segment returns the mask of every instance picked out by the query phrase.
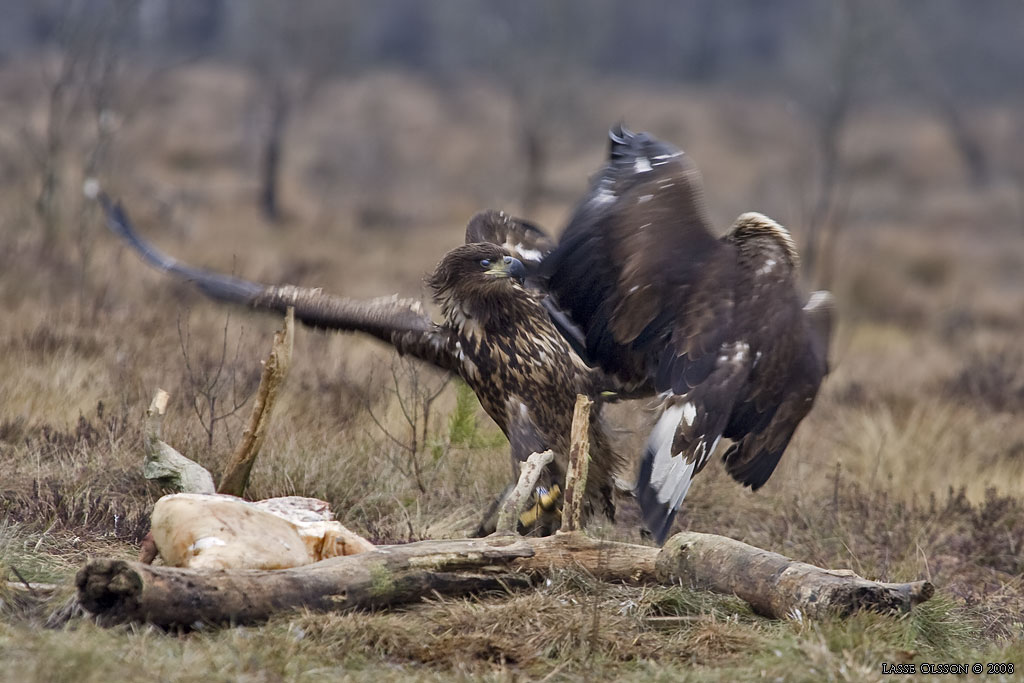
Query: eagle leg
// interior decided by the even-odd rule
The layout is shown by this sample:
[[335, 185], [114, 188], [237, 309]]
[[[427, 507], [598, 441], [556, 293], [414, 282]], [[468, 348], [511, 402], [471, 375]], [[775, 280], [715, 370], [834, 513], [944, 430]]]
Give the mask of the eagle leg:
[[[518, 516], [517, 530], [521, 535], [538, 536], [549, 536], [561, 527], [562, 488], [556, 483], [549, 490], [539, 486], [530, 496], [534, 503]], [[502, 504], [515, 485], [509, 485], [491, 504], [471, 537], [480, 538], [491, 535], [496, 532], [498, 515]]]

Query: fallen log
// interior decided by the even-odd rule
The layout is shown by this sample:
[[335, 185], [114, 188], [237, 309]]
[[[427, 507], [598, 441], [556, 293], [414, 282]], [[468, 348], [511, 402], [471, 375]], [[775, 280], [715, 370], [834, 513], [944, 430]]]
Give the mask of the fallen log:
[[322, 611], [341, 611], [384, 607], [416, 601], [427, 595], [460, 595], [525, 587], [530, 580], [528, 575], [511, 571], [510, 560], [531, 554], [529, 546], [519, 542], [494, 543], [483, 540], [460, 541], [428, 541], [402, 546], [385, 546], [361, 555], [341, 556], [297, 568], [278, 570], [197, 570], [158, 566], [108, 559], [90, 561], [76, 576], [80, 604], [106, 624], [137, 620], [167, 627], [188, 627], [197, 624], [243, 624], [263, 621], [282, 611], [299, 607]]
[[762, 614], [779, 618], [817, 618], [833, 612], [843, 617], [859, 609], [904, 612], [933, 594], [931, 583], [891, 584], [872, 582], [848, 573], [820, 569], [717, 535], [682, 533], [661, 548], [593, 539], [581, 533], [566, 533], [544, 538], [499, 537], [420, 542], [397, 546], [382, 546], [362, 554], [333, 558], [302, 567], [273, 571], [245, 570], [188, 570], [107, 559], [90, 561], [76, 576], [80, 603], [104, 622], [142, 621], [165, 626], [189, 626], [196, 623], [249, 623], [263, 621], [275, 613], [296, 608], [331, 611], [390, 607], [436, 595], [467, 595], [484, 591], [521, 589], [559, 569], [580, 569], [602, 580], [635, 584], [682, 584], [740, 596]]
[[832, 614], [845, 617], [861, 610], [902, 613], [934, 596], [934, 587], [928, 580], [905, 583], [881, 583], [865, 579], [848, 570], [829, 570], [805, 563], [722, 536], [684, 531], [668, 539], [657, 560], [657, 575], [662, 582], [681, 582], [692, 587], [727, 594], [734, 594], [749, 603], [755, 612], [769, 617], [794, 619], [819, 618]]

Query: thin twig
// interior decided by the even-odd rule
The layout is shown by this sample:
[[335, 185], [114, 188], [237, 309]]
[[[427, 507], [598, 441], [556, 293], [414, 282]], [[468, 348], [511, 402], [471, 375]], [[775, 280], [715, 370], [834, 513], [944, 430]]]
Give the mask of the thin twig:
[[254, 403], [249, 423], [225, 471], [218, 487], [218, 492], [241, 496], [247, 486], [252, 466], [260, 450], [268, 428], [273, 408], [279, 389], [287, 374], [291, 362], [294, 334], [294, 309], [289, 306], [286, 312], [284, 329], [275, 333], [272, 349], [265, 363], [256, 399]]
[[34, 594], [37, 593], [33, 587], [14, 565], [8, 565], [14, 574], [28, 590]]

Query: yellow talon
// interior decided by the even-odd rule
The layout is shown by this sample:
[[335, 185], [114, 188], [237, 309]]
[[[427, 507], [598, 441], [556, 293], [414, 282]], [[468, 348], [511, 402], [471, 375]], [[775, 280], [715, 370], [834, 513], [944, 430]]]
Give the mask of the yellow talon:
[[538, 505], [545, 511], [549, 512], [554, 510], [560, 499], [561, 490], [559, 486], [555, 483], [548, 492], [541, 496], [538, 501]]
[[560, 500], [561, 488], [556, 484], [547, 492], [538, 498], [536, 503], [519, 516], [519, 521], [522, 526], [527, 528], [535, 524], [543, 513], [548, 512], [557, 511], [557, 507]]

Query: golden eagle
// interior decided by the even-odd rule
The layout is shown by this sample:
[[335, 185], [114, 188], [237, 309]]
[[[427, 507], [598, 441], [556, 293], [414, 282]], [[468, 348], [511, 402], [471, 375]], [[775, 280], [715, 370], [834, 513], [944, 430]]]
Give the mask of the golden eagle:
[[314, 328], [365, 332], [417, 358], [463, 377], [485, 410], [509, 439], [513, 459], [524, 460], [531, 452], [550, 449], [557, 455], [545, 474], [549, 492], [520, 520], [544, 534], [558, 521], [553, 501], [563, 483], [574, 402], [578, 392], [599, 400], [590, 415], [591, 472], [587, 484], [584, 513], [614, 515], [614, 486], [628, 461], [614, 449], [600, 403], [610, 395], [634, 397], [662, 395], [663, 411], [649, 439], [635, 490], [649, 530], [662, 543], [694, 474], [703, 467], [722, 435], [735, 441], [725, 456], [727, 469], [738, 480], [756, 489], [768, 479], [799, 421], [807, 412], [825, 373], [831, 309], [828, 293], [816, 293], [802, 310], [795, 285], [797, 256], [786, 230], [759, 214], [744, 214], [726, 237], [714, 239], [704, 214], [698, 174], [685, 155], [652, 137], [618, 128], [611, 131], [611, 157], [579, 205], [558, 245], [535, 225], [493, 210], [476, 214], [466, 229], [466, 243], [445, 255], [427, 280], [444, 321], [435, 324], [416, 301], [392, 297], [359, 301], [294, 286], [268, 286], [188, 266], [164, 254], [138, 236], [120, 206], [100, 195], [111, 229], [154, 265], [192, 282], [210, 298], [280, 312], [293, 305], [297, 319]]

